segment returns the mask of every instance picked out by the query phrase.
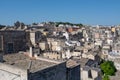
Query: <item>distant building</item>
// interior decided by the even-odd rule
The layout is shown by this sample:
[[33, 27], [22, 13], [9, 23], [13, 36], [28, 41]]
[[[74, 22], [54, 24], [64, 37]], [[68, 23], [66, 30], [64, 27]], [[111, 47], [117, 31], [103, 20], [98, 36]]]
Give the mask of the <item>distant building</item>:
[[101, 74], [101, 70], [97, 68], [93, 68], [86, 66], [82, 69], [81, 74], [81, 80], [102, 80]]
[[57, 52], [53, 51], [49, 52], [51, 51], [43, 53], [43, 57], [56, 60], [61, 60], [62, 58], [62, 53]]
[[111, 30], [113, 32], [117, 31], [116, 30], [115, 27], [112, 27]]
[[42, 33], [39, 31], [30, 31], [30, 40], [33, 46], [34, 45], [35, 47], [36, 44], [40, 42]]

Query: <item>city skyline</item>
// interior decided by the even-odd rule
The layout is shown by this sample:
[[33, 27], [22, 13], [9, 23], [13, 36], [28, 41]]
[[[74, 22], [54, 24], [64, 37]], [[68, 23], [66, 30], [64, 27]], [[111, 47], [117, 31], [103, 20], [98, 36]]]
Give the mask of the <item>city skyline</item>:
[[13, 1], [6, 0], [2, 0], [0, 3], [0, 8], [1, 12], [0, 17], [0, 24], [9, 25], [13, 25], [14, 22], [19, 21], [23, 22], [27, 24], [30, 24], [34, 22], [54, 21], [57, 22], [61, 21], [66, 22], [79, 23], [93, 25], [101, 24], [102, 25], [116, 25], [120, 24], [120, 8], [119, 10], [120, 6], [119, 4], [120, 2], [119, 0], [83, 0], [11, 0]]

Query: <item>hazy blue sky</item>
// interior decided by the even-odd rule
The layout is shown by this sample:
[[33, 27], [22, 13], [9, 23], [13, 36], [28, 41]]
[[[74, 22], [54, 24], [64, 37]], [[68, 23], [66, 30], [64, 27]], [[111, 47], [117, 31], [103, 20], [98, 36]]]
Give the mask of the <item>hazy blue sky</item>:
[[77, 23], [89, 24], [94, 25], [94, 24], [111, 25], [120, 24], [120, 0], [0, 0], [0, 24], [12, 25], [14, 22], [18, 20], [23, 22], [27, 24], [30, 24], [34, 22], [52, 21], [61, 21]]

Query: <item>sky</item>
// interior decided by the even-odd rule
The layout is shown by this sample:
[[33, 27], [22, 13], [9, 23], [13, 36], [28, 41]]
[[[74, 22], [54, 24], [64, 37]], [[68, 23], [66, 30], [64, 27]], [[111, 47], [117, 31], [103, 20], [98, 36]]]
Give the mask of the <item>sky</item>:
[[96, 24], [103, 25], [116, 25], [120, 24], [120, 0], [0, 0], [0, 24], [9, 25], [13, 25], [16, 21], [20, 21], [25, 23], [26, 24], [31, 24], [34, 22], [38, 23], [39, 22], [53, 21], [57, 22], [61, 21], [66, 22], [79, 23], [91, 25], [98, 25]]

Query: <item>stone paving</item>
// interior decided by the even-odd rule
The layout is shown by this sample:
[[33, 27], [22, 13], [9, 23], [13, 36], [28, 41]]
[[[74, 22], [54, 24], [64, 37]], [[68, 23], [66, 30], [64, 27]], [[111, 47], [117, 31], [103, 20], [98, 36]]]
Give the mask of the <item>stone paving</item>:
[[9, 72], [1, 70], [0, 71], [0, 80], [21, 80], [19, 75], [13, 74]]
[[117, 71], [115, 76], [110, 76], [110, 80], [120, 80], [120, 71]]

